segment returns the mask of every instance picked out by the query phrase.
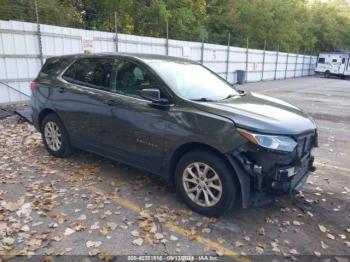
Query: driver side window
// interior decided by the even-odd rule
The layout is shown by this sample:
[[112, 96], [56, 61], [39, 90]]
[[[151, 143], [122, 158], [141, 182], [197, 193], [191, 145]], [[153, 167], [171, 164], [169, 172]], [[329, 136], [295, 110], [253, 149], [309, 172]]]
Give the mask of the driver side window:
[[146, 71], [137, 65], [131, 62], [127, 61], [121, 61], [116, 67], [116, 91], [125, 95], [132, 96], [132, 97], [141, 98], [141, 90], [147, 88], [152, 88], [156, 87], [156, 83], [153, 77]]

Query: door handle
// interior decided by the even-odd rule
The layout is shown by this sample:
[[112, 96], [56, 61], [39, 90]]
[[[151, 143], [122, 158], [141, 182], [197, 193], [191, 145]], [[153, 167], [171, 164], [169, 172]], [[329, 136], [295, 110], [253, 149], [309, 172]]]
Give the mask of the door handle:
[[60, 93], [64, 93], [66, 91], [65, 88], [62, 87], [58, 89], [59, 94]]

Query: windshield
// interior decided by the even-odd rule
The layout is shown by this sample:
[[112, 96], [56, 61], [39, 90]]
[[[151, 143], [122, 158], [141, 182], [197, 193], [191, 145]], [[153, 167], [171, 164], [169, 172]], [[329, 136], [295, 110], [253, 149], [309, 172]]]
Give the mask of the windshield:
[[237, 95], [237, 93], [231, 85], [204, 67], [198, 64], [173, 62], [169, 61], [161, 62], [151, 62], [150, 65], [160, 76], [173, 91], [180, 96], [191, 100], [208, 101], [215, 101], [225, 99]]

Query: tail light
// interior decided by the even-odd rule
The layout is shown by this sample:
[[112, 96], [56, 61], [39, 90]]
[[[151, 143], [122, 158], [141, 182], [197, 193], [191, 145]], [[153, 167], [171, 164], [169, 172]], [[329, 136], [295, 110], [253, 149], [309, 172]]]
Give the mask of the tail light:
[[31, 90], [33, 93], [34, 89], [36, 89], [38, 87], [38, 83], [37, 82], [33, 80], [30, 85]]

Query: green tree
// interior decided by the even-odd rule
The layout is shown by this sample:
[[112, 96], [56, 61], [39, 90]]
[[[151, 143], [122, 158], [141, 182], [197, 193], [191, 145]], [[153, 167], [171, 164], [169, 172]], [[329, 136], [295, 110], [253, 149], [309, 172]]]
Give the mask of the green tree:
[[[63, 2], [58, 0], [38, 0], [39, 11], [40, 17], [40, 22], [44, 24], [49, 24], [54, 25], [65, 26], [80, 27], [82, 24], [81, 16], [74, 6], [68, 1]], [[34, 0], [0, 0], [0, 20], [16, 20], [32, 22], [36, 22], [35, 7]]]

